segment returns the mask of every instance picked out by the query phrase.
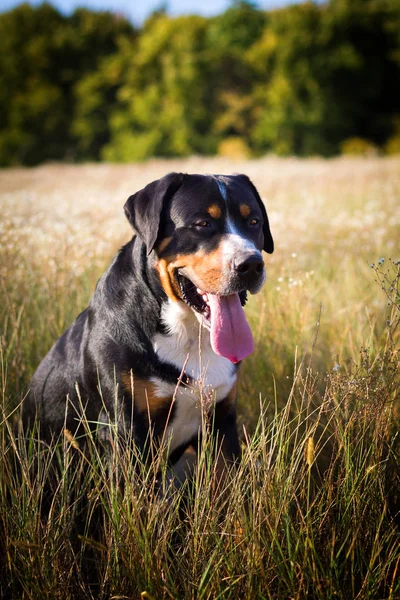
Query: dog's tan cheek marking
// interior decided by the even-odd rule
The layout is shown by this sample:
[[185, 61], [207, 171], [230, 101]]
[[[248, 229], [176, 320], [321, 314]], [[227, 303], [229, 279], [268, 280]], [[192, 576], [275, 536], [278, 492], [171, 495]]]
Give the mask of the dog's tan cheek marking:
[[139, 413], [145, 413], [148, 417], [150, 414], [150, 419], [154, 420], [161, 411], [164, 410], [170, 406], [172, 398], [168, 397], [158, 397], [156, 386], [154, 383], [132, 376], [130, 372], [123, 372], [121, 375], [121, 380], [124, 391], [126, 391], [133, 395], [133, 400], [135, 408]]
[[220, 207], [216, 204], [211, 204], [207, 209], [208, 214], [213, 218], [217, 219], [221, 218], [222, 212]]
[[185, 257], [185, 267], [188, 271], [189, 278], [197, 284], [197, 286], [210, 293], [217, 294], [221, 288], [221, 283], [223, 276], [223, 258], [221, 248], [217, 248], [217, 250], [209, 253], [201, 252]]
[[156, 248], [156, 251], [158, 255], [162, 254], [172, 240], [172, 237], [168, 237], [166, 238], [165, 238], [159, 242]]
[[170, 262], [166, 259], [160, 259], [156, 265], [156, 269], [158, 270], [162, 287], [169, 298], [175, 302], [179, 300], [179, 293], [176, 286], [175, 281], [173, 284], [173, 264], [175, 263]]
[[181, 294], [174, 275], [175, 270], [179, 268], [186, 268], [188, 276], [197, 286], [208, 292], [216, 294], [220, 292], [223, 275], [223, 257], [222, 248], [218, 247], [217, 249], [209, 253], [203, 251], [192, 254], [185, 254], [169, 256], [159, 259], [156, 265], [164, 291], [171, 300], [176, 301], [180, 299]]
[[245, 205], [244, 203], [240, 205], [240, 213], [243, 218], [247, 218], [249, 215], [251, 211], [250, 207], [246, 204]]

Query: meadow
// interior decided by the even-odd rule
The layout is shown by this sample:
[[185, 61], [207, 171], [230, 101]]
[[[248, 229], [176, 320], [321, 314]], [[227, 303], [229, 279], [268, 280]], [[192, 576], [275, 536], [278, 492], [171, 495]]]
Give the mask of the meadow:
[[[50, 164], [31, 169], [17, 168], [0, 170], [0, 598], [228, 599], [400, 599], [400, 373], [399, 354], [400, 328], [400, 158], [281, 159], [272, 157], [246, 161], [194, 157], [182, 160], [155, 160], [133, 165], [88, 164], [77, 166]], [[263, 291], [249, 300], [247, 310], [257, 349], [242, 365], [238, 399], [239, 425], [243, 448], [243, 463], [222, 487], [216, 484], [211, 436], [205, 435], [194, 487], [161, 495], [156, 493], [156, 473], [164, 468], [161, 453], [150, 469], [133, 470], [132, 448], [123, 446], [115, 434], [111, 456], [105, 457], [89, 434], [87, 451], [67, 432], [55, 447], [45, 447], [32, 436], [27, 443], [19, 421], [19, 410], [28, 389], [32, 372], [57, 338], [87, 304], [98, 279], [117, 250], [132, 234], [121, 208], [129, 195], [153, 180], [171, 171], [247, 174], [255, 184], [267, 207], [276, 250], [266, 258], [268, 278]]]

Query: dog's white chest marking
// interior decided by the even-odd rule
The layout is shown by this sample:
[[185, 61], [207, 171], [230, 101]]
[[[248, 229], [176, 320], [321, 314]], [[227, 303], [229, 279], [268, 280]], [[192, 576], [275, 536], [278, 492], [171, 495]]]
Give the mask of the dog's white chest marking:
[[198, 434], [202, 421], [202, 410], [209, 412], [214, 403], [227, 397], [236, 380], [236, 373], [232, 364], [229, 360], [214, 353], [211, 347], [209, 330], [200, 326], [199, 321], [190, 309], [181, 303], [169, 301], [163, 308], [162, 319], [168, 330], [168, 335], [156, 334], [153, 345], [159, 358], [172, 364], [180, 370], [184, 368], [182, 375], [182, 381], [177, 385], [169, 384], [153, 377], [152, 381], [156, 386], [158, 397], [174, 396], [174, 416], [173, 421], [168, 427], [167, 433], [170, 439], [170, 452], [176, 448]]

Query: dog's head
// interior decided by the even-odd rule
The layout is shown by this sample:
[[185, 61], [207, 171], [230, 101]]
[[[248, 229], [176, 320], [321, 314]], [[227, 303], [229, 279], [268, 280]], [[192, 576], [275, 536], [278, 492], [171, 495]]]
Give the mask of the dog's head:
[[147, 186], [129, 198], [124, 207], [127, 218], [145, 244], [148, 254], [155, 252], [155, 267], [159, 273], [161, 284], [166, 294], [172, 301], [182, 302], [195, 313], [200, 322], [211, 331], [211, 343], [217, 353], [237, 362], [252, 351], [252, 338], [242, 307], [245, 303], [247, 290], [253, 294], [260, 290], [265, 280], [265, 268], [261, 251], [273, 252], [273, 241], [265, 208], [255, 187], [246, 175], [188, 175], [172, 173]]

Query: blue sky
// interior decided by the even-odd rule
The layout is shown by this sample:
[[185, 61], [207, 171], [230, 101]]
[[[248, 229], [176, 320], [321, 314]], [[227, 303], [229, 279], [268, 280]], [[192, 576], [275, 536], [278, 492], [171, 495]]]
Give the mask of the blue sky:
[[[159, 7], [163, 4], [163, 0], [143, 0], [141, 1], [119, 0], [50, 0], [50, 3], [66, 14], [71, 13], [78, 6], [84, 6], [92, 9], [101, 10], [110, 10], [124, 14], [135, 23], [139, 24], [155, 9]], [[230, 4], [229, 0], [202, 0], [201, 2], [193, 0], [167, 0], [166, 5], [169, 14], [174, 15], [193, 13], [200, 14], [207, 16], [218, 14], [226, 9]], [[296, 3], [296, 0], [258, 0], [257, 5], [265, 9]], [[21, 0], [0, 0], [0, 12], [7, 11], [21, 3]], [[41, 2], [33, 0], [30, 4], [37, 5]]]

